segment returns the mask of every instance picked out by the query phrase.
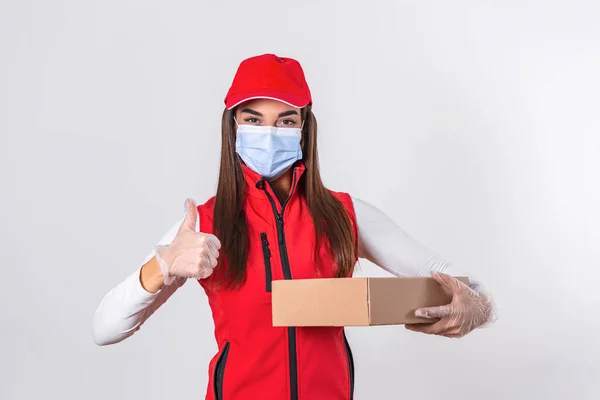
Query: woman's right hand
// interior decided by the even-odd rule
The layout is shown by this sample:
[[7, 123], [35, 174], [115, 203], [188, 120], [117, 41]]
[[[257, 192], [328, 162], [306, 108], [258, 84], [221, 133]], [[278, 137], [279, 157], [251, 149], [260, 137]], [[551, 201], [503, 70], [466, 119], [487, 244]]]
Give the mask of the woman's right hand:
[[217, 262], [221, 245], [217, 237], [211, 234], [200, 233], [195, 230], [198, 217], [197, 206], [193, 200], [189, 199], [186, 202], [186, 216], [181, 225], [174, 239], [169, 245], [156, 247], [155, 256], [157, 260], [164, 277], [164, 284], [169, 285], [177, 277], [201, 279], [210, 276], [217, 265]]

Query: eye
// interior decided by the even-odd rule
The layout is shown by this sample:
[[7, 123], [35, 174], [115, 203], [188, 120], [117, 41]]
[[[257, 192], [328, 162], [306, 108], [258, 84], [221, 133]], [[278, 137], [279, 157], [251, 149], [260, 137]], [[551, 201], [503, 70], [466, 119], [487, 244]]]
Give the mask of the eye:
[[283, 119], [285, 120], [281, 120], [280, 123], [281, 124], [287, 127], [292, 127], [296, 125], [296, 121], [293, 119]]
[[259, 124], [260, 122], [260, 120], [254, 117], [249, 117], [245, 119], [244, 120], [244, 121], [250, 124]]

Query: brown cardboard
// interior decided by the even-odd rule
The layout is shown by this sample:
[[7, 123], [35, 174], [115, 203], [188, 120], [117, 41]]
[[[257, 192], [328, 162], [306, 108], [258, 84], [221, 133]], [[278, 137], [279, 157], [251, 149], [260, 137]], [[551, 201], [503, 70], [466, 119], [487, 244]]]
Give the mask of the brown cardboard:
[[[414, 311], [419, 308], [448, 304], [451, 300], [451, 295], [447, 293], [437, 281], [429, 277], [388, 277], [384, 278], [343, 278], [278, 280], [272, 282], [272, 308], [273, 326], [352, 326], [395, 325], [424, 322], [431, 322], [433, 320], [414, 316]], [[468, 278], [456, 277], [468, 285]]]

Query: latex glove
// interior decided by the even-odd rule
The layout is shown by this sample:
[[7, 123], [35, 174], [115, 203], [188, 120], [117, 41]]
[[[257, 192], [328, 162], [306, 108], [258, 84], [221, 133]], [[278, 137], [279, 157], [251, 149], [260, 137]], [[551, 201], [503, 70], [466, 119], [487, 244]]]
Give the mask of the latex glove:
[[452, 338], [458, 338], [463, 336], [475, 329], [482, 326], [491, 319], [492, 309], [492, 304], [490, 299], [485, 295], [476, 291], [457, 279], [446, 274], [433, 272], [432, 276], [437, 281], [448, 291], [452, 294], [452, 300], [450, 304], [434, 307], [428, 307], [419, 309], [415, 311], [415, 316], [435, 319], [439, 319], [437, 322], [421, 324], [407, 324], [405, 327], [410, 330], [430, 334], [434, 334]]
[[172, 283], [176, 277], [202, 279], [210, 276], [217, 264], [221, 244], [217, 237], [211, 234], [200, 233], [195, 231], [196, 223], [198, 217], [197, 206], [193, 200], [189, 199], [186, 202], [186, 216], [172, 242], [168, 245], [155, 246], [155, 257], [159, 264], [164, 277], [164, 284], [168, 285]]

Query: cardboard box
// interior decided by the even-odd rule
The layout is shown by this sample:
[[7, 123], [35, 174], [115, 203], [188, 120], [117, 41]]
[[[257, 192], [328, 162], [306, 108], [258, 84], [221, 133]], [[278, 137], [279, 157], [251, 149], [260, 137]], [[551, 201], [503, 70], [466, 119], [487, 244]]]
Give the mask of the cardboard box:
[[[272, 310], [273, 326], [352, 326], [395, 325], [433, 321], [430, 319], [417, 317], [413, 314], [417, 308], [448, 304], [451, 300], [451, 295], [447, 293], [437, 281], [429, 277], [390, 277], [381, 278], [338, 278], [322, 279], [278, 280], [272, 282]], [[456, 277], [468, 285], [468, 278]]]

